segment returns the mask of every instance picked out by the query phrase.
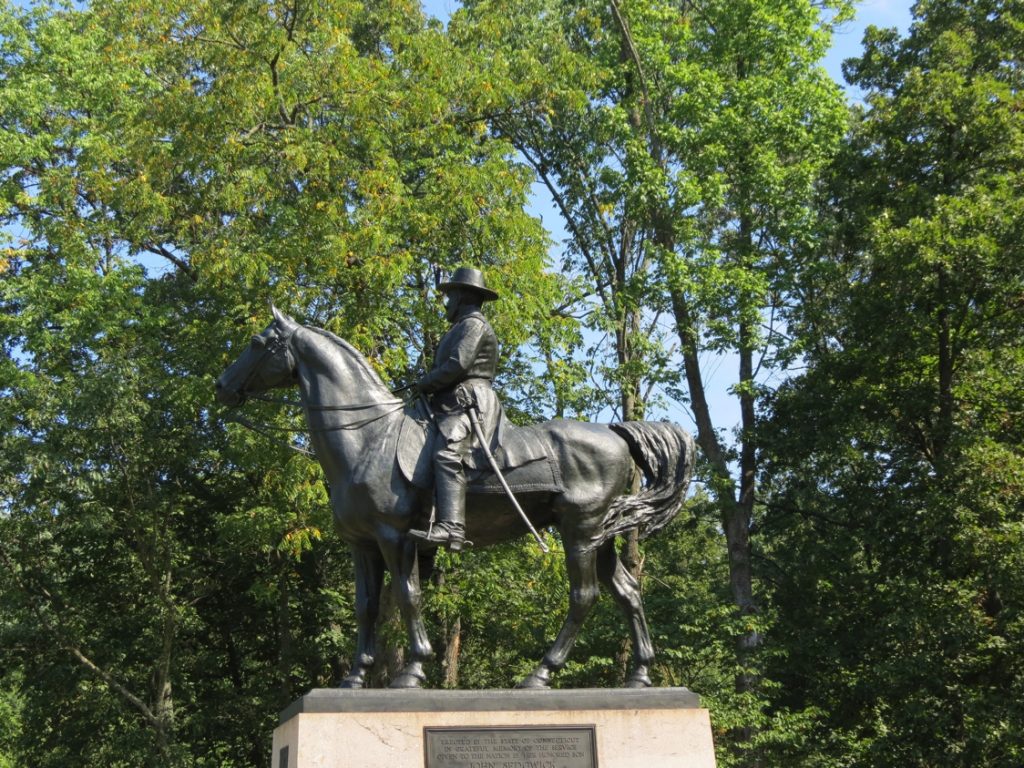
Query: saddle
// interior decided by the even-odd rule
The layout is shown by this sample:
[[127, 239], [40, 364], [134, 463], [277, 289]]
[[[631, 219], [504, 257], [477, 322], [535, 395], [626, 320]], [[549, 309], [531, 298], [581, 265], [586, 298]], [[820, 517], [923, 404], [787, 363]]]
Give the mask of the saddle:
[[[502, 410], [495, 433], [495, 444], [490, 450], [512, 492], [560, 492], [564, 490], [561, 475], [554, 457], [554, 452], [544, 432], [537, 427], [516, 427], [509, 423]], [[424, 400], [419, 400], [406, 408], [399, 432], [396, 450], [396, 460], [405, 479], [420, 489], [429, 490], [433, 487], [433, 457], [429, 449], [437, 429]], [[480, 494], [504, 494], [504, 489], [494, 472], [483, 448], [474, 435], [471, 450], [465, 462], [468, 492]]]

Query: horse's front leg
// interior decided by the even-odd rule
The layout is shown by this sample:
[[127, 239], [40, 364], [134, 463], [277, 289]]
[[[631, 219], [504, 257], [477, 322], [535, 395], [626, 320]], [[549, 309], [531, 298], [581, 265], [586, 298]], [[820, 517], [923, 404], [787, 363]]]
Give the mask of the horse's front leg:
[[409, 642], [409, 653], [410, 659], [401, 672], [389, 685], [393, 688], [419, 688], [425, 680], [423, 664], [433, 658], [434, 653], [428, 638], [421, 611], [421, 592], [419, 575], [417, 547], [414, 541], [403, 535], [382, 543], [381, 547], [392, 577], [392, 585], [406, 629]]
[[339, 687], [356, 689], [363, 688], [376, 657], [376, 633], [385, 563], [384, 559], [378, 547], [374, 545], [351, 547], [355, 569], [357, 636], [357, 642], [355, 655], [350, 672], [343, 679]]
[[535, 670], [518, 684], [516, 688], [545, 688], [549, 687], [551, 673], [563, 667], [588, 615], [596, 602], [599, 594], [599, 587], [596, 569], [596, 555], [592, 552], [581, 552], [574, 548], [566, 551], [568, 576], [570, 582], [569, 603], [569, 610], [562, 627], [554, 643]]

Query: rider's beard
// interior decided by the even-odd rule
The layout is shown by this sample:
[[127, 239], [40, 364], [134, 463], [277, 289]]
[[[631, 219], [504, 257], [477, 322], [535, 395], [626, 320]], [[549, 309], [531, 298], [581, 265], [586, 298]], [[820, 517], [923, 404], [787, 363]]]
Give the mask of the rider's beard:
[[458, 314], [461, 307], [461, 303], [460, 298], [457, 292], [452, 292], [448, 294], [445, 307], [446, 317], [449, 322], [454, 322]]

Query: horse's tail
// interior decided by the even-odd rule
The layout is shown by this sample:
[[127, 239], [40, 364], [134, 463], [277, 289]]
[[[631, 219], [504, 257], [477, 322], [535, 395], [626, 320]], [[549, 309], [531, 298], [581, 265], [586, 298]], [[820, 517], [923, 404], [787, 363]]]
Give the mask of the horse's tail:
[[677, 425], [666, 422], [624, 422], [611, 425], [611, 429], [626, 441], [633, 459], [643, 472], [646, 482], [637, 494], [619, 496], [611, 505], [606, 513], [599, 544], [636, 527], [642, 540], [667, 525], [679, 512], [690, 482], [696, 451], [694, 440], [689, 433]]

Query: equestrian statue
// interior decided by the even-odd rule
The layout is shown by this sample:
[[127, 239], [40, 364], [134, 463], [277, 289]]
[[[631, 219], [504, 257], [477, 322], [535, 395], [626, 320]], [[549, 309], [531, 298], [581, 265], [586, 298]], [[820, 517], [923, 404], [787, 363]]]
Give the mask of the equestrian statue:
[[[341, 687], [363, 688], [377, 656], [377, 621], [384, 575], [387, 569], [408, 637], [408, 662], [390, 686], [415, 689], [425, 682], [424, 665], [434, 656], [421, 613], [420, 558], [430, 558], [437, 547], [487, 546], [531, 533], [543, 544], [537, 530], [554, 527], [561, 536], [570, 584], [568, 613], [555, 640], [538, 665], [517, 687], [548, 688], [552, 673], [562, 668], [602, 585], [608, 589], [629, 623], [634, 662], [626, 686], [648, 687], [654, 654], [637, 581], [620, 562], [614, 538], [636, 528], [643, 538], [662, 528], [678, 514], [686, 494], [695, 457], [694, 441], [686, 431], [668, 422], [627, 422], [603, 425], [561, 419], [518, 428], [507, 423], [491, 385], [497, 366], [497, 340], [481, 309], [484, 302], [498, 299], [477, 270], [463, 266], [443, 285], [450, 328], [439, 344], [431, 370], [411, 388], [421, 395], [407, 402], [395, 396], [362, 355], [347, 342], [325, 330], [301, 325], [272, 306], [273, 319], [216, 381], [217, 397], [222, 404], [235, 407], [272, 389], [297, 386], [307, 422], [310, 446], [325, 473], [336, 530], [351, 549], [355, 568], [357, 636], [354, 659]], [[637, 493], [628, 493], [637, 467], [645, 482]]]

